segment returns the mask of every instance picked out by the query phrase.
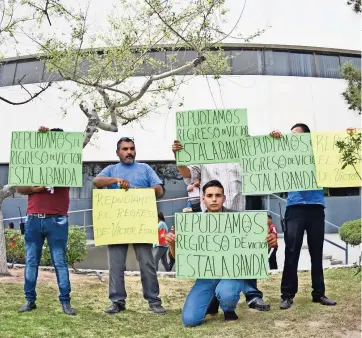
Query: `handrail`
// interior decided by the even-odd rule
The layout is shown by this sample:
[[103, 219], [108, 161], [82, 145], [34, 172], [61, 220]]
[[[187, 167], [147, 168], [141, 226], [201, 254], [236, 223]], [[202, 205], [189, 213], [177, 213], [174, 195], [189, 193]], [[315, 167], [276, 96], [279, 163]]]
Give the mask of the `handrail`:
[[[280, 218], [281, 216], [278, 214], [270, 210], [270, 196], [285, 203], [287, 203], [288, 202], [284, 199], [274, 194], [269, 194], [271, 195], [267, 195], [267, 203], [268, 213], [275, 215]], [[345, 248], [334, 242], [325, 238], [324, 237], [324, 241], [344, 251], [345, 251], [345, 264], [348, 264], [348, 243], [346, 243], [346, 247]], [[340, 227], [326, 220], [324, 222], [338, 229], [340, 228]]]

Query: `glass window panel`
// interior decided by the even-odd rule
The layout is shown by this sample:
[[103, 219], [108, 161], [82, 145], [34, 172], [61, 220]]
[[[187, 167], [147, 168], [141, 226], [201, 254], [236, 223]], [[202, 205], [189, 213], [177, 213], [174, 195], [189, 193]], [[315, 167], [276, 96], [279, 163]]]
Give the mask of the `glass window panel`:
[[[182, 50], [178, 50], [180, 51], [167, 51], [166, 53], [166, 57], [167, 69], [172, 70], [187, 64], [190, 63], [197, 58], [197, 53], [194, 51]], [[184, 71], [179, 74], [183, 74], [181, 75], [189, 74], [193, 74], [194, 72], [192, 69], [186, 72]]]
[[232, 51], [231, 54], [232, 74], [239, 75], [262, 75], [263, 71], [262, 52], [259, 50], [242, 50], [240, 51]]
[[353, 66], [357, 69], [361, 69], [361, 57], [353, 56], [340, 56], [341, 65], [343, 66], [344, 63], [348, 62], [352, 63]]
[[[157, 61], [163, 62], [156, 67], [153, 67], [151, 63], [152, 61], [151, 59], [150, 62], [144, 62], [143, 66], [139, 68], [135, 74], [137, 76], [145, 76], [153, 74], [158, 74], [165, 70], [166, 69], [165, 64], [166, 60], [165, 56], [165, 52], [161, 51], [162, 52], [150, 52], [148, 53], [148, 57], [153, 59]], [[141, 55], [141, 53], [135, 53], [135, 55], [136, 61]]]
[[14, 78], [16, 66], [16, 65], [15, 61], [14, 63], [9, 63], [0, 65], [0, 86], [8, 86], [13, 85]]
[[15, 79], [14, 84], [18, 84], [20, 81], [24, 84], [31, 83], [39, 83], [42, 81], [44, 68], [44, 63], [41, 61], [37, 60], [35, 61], [22, 61], [18, 62], [16, 70]]
[[265, 66], [266, 74], [269, 75], [288, 76], [289, 74], [289, 63], [288, 65], [289, 53], [287, 52], [283, 52], [265, 51]]
[[316, 54], [317, 71], [318, 77], [329, 78], [340, 78], [340, 68], [339, 57], [336, 55], [328, 55]]
[[290, 75], [292, 76], [307, 77], [311, 77], [315, 76], [314, 54], [298, 53], [291, 52], [289, 55], [290, 59]]

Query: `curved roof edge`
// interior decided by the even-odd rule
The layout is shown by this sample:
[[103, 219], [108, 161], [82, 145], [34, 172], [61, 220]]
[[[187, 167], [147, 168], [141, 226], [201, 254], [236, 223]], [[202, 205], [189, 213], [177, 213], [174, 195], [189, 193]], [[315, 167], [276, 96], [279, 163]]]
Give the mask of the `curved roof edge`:
[[[318, 47], [311, 46], [291, 45], [265, 44], [241, 43], [226, 43], [222, 44], [222, 48], [227, 49], [231, 48], [264, 49], [268, 49], [268, 48], [276, 50], [278, 49], [285, 50], [306, 51], [330, 53], [349, 54], [361, 55], [361, 51], [359, 50], [340, 49], [336, 48]], [[38, 58], [40, 54], [34, 54], [30, 55], [23, 55], [14, 57], [4, 58], [1, 63], [22, 60]], [[171, 49], [174, 45], [163, 45], [159, 44], [161, 45], [157, 45], [157, 48], [150, 49], [150, 51], [157, 50], [160, 48]], [[106, 48], [83, 49], [84, 52], [93, 50], [100, 52], [111, 47]], [[143, 46], [135, 47], [136, 48], [140, 48]], [[184, 49], [190, 50], [190, 48], [186, 48]]]

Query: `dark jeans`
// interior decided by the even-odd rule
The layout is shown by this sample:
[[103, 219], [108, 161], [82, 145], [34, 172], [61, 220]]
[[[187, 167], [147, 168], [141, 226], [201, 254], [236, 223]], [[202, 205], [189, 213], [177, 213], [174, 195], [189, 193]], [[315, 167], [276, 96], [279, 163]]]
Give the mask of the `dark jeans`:
[[68, 265], [66, 259], [66, 249], [68, 237], [68, 218], [64, 216], [45, 218], [39, 218], [36, 216], [29, 216], [25, 225], [26, 262], [25, 269], [25, 282], [24, 287], [25, 297], [28, 302], [36, 302], [36, 286], [38, 274], [38, 269], [41, 258], [42, 251], [45, 238], [47, 239], [49, 245], [51, 257], [55, 270], [60, 294], [59, 299], [61, 303], [69, 302], [71, 289], [69, 277]]
[[[273, 252], [272, 253], [269, 258], [269, 269], [272, 270], [276, 270], [278, 269], [276, 253], [277, 253], [278, 248], [274, 248]], [[269, 253], [271, 249], [269, 249], [268, 252]]]
[[[125, 266], [128, 248], [128, 244], [119, 244], [115, 245], [108, 245], [109, 284], [109, 299], [114, 303], [125, 305], [127, 296], [125, 288], [124, 276]], [[158, 297], [159, 293], [159, 286], [154, 261], [152, 254], [152, 244], [133, 244], [137, 260], [139, 262], [143, 292], [144, 297], [148, 302], [150, 306], [161, 305], [161, 299]]]
[[154, 258], [156, 271], [158, 271], [159, 267], [159, 261], [161, 260], [162, 265], [163, 265], [166, 272], [170, 271], [169, 268], [169, 264], [167, 259], [168, 247], [160, 246], [153, 248], [153, 250]]
[[311, 262], [312, 292], [312, 297], [317, 298], [321, 297], [325, 295], [325, 288], [323, 270], [323, 248], [325, 228], [324, 222], [325, 218], [324, 209], [322, 205], [296, 205], [287, 207], [285, 215], [286, 230], [284, 235], [285, 245], [285, 260], [281, 286], [282, 298], [294, 298], [298, 290], [298, 282], [297, 269], [305, 230], [307, 233], [307, 239]]

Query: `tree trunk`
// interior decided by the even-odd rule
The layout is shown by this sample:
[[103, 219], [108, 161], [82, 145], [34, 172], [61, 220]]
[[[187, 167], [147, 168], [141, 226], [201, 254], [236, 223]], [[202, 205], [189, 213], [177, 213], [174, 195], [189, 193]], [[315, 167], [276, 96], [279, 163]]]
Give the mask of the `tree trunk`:
[[10, 275], [8, 269], [7, 263], [6, 246], [3, 217], [2, 209], [2, 205], [3, 199], [0, 199], [0, 276], [5, 276]]

